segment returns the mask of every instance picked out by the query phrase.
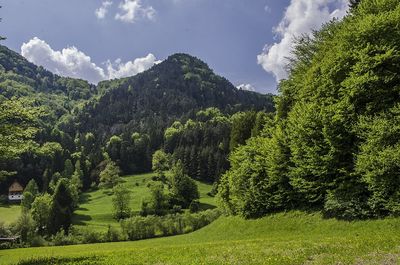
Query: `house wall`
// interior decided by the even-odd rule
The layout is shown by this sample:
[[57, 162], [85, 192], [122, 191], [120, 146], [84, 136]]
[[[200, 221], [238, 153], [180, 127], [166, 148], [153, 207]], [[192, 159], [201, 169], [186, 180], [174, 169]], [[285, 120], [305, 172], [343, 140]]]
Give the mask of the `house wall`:
[[15, 201], [22, 200], [23, 196], [22, 193], [10, 193], [8, 197], [9, 200], [11, 201]]

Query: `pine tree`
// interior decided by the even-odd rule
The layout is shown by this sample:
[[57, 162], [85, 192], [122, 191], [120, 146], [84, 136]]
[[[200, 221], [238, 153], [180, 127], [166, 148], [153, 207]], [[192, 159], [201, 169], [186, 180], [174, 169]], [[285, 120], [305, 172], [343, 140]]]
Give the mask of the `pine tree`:
[[349, 6], [352, 10], [353, 9], [357, 8], [361, 1], [362, 0], [349, 0]]
[[63, 177], [68, 178], [69, 178], [73, 175], [74, 171], [74, 168], [72, 163], [70, 159], [66, 159], [64, 165]]
[[71, 193], [69, 189], [67, 179], [61, 179], [58, 183], [56, 187], [55, 193], [54, 193], [52, 202], [50, 218], [50, 225], [49, 229], [51, 233], [55, 234], [62, 229], [67, 233], [72, 222], [73, 206], [73, 199]]
[[37, 196], [39, 193], [39, 189], [37, 184], [35, 180], [33, 179], [31, 179], [28, 183], [26, 187], [25, 188], [24, 192], [30, 192], [33, 196]]

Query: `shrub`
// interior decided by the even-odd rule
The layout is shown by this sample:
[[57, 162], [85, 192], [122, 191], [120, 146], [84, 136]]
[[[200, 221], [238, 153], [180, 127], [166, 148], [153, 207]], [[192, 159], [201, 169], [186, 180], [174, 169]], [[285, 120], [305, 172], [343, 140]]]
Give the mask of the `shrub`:
[[99, 232], [92, 230], [89, 229], [85, 229], [81, 231], [82, 243], [99, 243], [104, 242], [104, 240], [103, 235]]
[[75, 237], [70, 234], [71, 235], [66, 235], [63, 229], [51, 237], [51, 241], [53, 245], [58, 246], [66, 245], [70, 245], [79, 243], [79, 242]]
[[197, 201], [192, 201], [189, 206], [189, 211], [192, 213], [198, 212], [200, 208], [200, 204], [199, 201], [195, 200]]
[[135, 240], [155, 237], [158, 236], [169, 236], [191, 232], [201, 228], [209, 224], [215, 220], [220, 216], [220, 212], [218, 209], [214, 209], [192, 214], [187, 212], [183, 214], [171, 214], [160, 217], [161, 216], [149, 216], [145, 217], [139, 216], [132, 217], [121, 221], [121, 225], [123, 233], [130, 240]]

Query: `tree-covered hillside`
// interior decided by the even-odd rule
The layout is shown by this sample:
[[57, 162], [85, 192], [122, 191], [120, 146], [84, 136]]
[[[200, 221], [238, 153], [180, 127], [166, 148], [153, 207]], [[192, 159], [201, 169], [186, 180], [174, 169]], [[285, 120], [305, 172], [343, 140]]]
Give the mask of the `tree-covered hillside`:
[[[214, 107], [220, 109], [222, 113], [231, 114], [242, 110], [273, 111], [272, 95], [262, 95], [257, 93], [239, 90], [232, 85], [229, 81], [217, 75], [202, 61], [194, 57], [184, 54], [175, 54], [147, 71], [132, 77], [102, 82], [98, 85], [99, 94], [88, 101], [74, 121], [81, 135], [80, 140], [84, 142], [84, 134], [92, 133], [94, 138], [93, 148], [99, 151], [99, 147], [105, 146], [112, 160], [116, 161], [125, 173], [145, 172], [151, 170], [151, 157], [152, 153], [164, 144], [164, 131], [175, 121], [185, 122], [189, 119], [195, 120], [197, 112], [208, 107]], [[101, 162], [96, 160], [95, 164]]]
[[[20, 136], [15, 133], [31, 127], [27, 135], [21, 135], [19, 143], [12, 146], [2, 144], [5, 151], [13, 149], [13, 154], [1, 156], [0, 167], [3, 176], [0, 180], [0, 190], [4, 195], [11, 181], [17, 179], [24, 185], [34, 178], [43, 192], [54, 187], [60, 177], [70, 178], [75, 171], [79, 173], [84, 189], [99, 181], [99, 175], [109, 161], [114, 161], [124, 174], [150, 171], [152, 154], [164, 146], [164, 131], [176, 121], [186, 122], [190, 118], [195, 120], [197, 112], [208, 107], [217, 107], [225, 114], [232, 114], [238, 111], [254, 110], [273, 111], [272, 96], [237, 90], [228, 80], [214, 74], [205, 63], [194, 57], [183, 54], [172, 55], [163, 62], [144, 72], [133, 77], [101, 82], [97, 87], [83, 80], [61, 77], [31, 63], [20, 55], [0, 45], [0, 103], [2, 108], [8, 108], [8, 112], [3, 112], [1, 133], [2, 139], [10, 139]], [[29, 117], [29, 124], [20, 124], [23, 117]], [[18, 113], [22, 105], [27, 113]], [[21, 119], [11, 119], [19, 115]], [[227, 154], [222, 158], [226, 160]]]
[[400, 86], [400, 3], [396, 0], [355, 1], [349, 15], [341, 21], [333, 21], [325, 25], [322, 30], [315, 32], [312, 37], [305, 36], [298, 40], [294, 52], [295, 58], [291, 61], [289, 78], [280, 83], [275, 127], [265, 129], [261, 137], [252, 138], [246, 145], [237, 149], [230, 157], [232, 167], [222, 180], [219, 190], [219, 196], [222, 207], [228, 212], [249, 217], [261, 216], [275, 211], [296, 208], [323, 209], [326, 215], [350, 219], [400, 214], [399, 171], [400, 137], [399, 130]]

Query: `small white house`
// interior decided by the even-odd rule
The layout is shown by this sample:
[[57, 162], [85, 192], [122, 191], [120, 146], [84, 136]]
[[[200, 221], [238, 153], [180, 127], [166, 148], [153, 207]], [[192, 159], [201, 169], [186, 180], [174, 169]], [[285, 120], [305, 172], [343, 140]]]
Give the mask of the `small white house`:
[[9, 188], [9, 193], [8, 198], [10, 202], [12, 202], [21, 201], [23, 197], [23, 195], [22, 195], [24, 190], [22, 186], [16, 181], [14, 181], [12, 185]]

